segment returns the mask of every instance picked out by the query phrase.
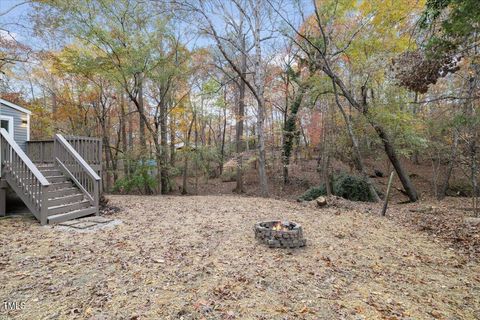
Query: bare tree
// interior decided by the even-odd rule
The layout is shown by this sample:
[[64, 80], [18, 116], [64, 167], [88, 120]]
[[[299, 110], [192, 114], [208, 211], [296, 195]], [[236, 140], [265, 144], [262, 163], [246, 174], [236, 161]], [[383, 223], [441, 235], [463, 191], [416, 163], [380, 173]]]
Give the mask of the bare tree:
[[[208, 1], [186, 1], [178, 4], [183, 8], [199, 17], [201, 31], [210, 37], [229, 65], [252, 94], [257, 104], [256, 112], [257, 117], [256, 126], [258, 157], [258, 170], [261, 192], [262, 196], [268, 196], [268, 185], [266, 169], [265, 135], [264, 131], [265, 111], [265, 64], [262, 49], [262, 43], [272, 37], [263, 35], [267, 30], [267, 7], [264, 0], [232, 0], [232, 5], [227, 5], [224, 1], [216, 0]], [[246, 24], [245, 38], [252, 42], [245, 45], [246, 50], [239, 45], [238, 38], [234, 33], [233, 37], [229, 31], [234, 31], [238, 26], [236, 20], [238, 16], [242, 16]], [[247, 73], [242, 65], [242, 59], [236, 59], [236, 51], [241, 51], [247, 60]]]

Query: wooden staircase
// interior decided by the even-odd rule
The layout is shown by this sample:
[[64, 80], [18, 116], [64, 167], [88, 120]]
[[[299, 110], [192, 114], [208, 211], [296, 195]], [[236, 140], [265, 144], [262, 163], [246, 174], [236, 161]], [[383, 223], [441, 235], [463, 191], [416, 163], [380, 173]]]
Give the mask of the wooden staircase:
[[67, 176], [63, 174], [59, 167], [54, 164], [36, 164], [37, 167], [51, 185], [47, 194], [48, 203], [47, 218], [47, 223], [61, 222], [89, 215], [97, 213], [97, 208], [93, 205], [89, 201], [82, 192]]
[[98, 213], [99, 208], [100, 178], [63, 136], [56, 134], [54, 141], [53, 155], [54, 163], [40, 163], [34, 164], [9, 135], [6, 130], [1, 129], [0, 136], [0, 143], [1, 179], [7, 182], [42, 224], [63, 222], [69, 220]]

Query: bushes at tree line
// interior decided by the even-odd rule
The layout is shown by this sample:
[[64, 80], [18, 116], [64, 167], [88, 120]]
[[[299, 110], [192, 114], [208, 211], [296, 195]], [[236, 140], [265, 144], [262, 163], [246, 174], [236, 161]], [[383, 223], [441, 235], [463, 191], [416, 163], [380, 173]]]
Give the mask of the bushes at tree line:
[[352, 201], [356, 201], [373, 202], [373, 197], [369, 190], [367, 182], [361, 177], [346, 174], [342, 173], [335, 177], [333, 181], [333, 185], [332, 192], [336, 195]]
[[154, 167], [146, 164], [139, 164], [135, 169], [134, 173], [127, 177], [122, 178], [116, 181], [113, 190], [115, 192], [124, 193], [137, 192], [142, 194], [146, 185], [152, 190], [156, 189], [157, 182], [153, 175], [151, 175], [151, 171], [155, 168]]
[[221, 174], [220, 178], [222, 182], [231, 182], [236, 181], [236, 178], [237, 174], [236, 170], [226, 170]]
[[[373, 202], [373, 197], [369, 190], [367, 182], [361, 177], [350, 175], [345, 173], [341, 173], [334, 176], [332, 180], [332, 192], [334, 195], [342, 197], [349, 200], [356, 201]], [[322, 185], [310, 188], [303, 194], [297, 200], [306, 201], [310, 201], [322, 196], [326, 195], [326, 187], [324, 183]]]
[[327, 195], [326, 194], [326, 188], [324, 184], [322, 184], [322, 185], [309, 188], [309, 189], [298, 198], [298, 200], [305, 201], [311, 201], [321, 196]]

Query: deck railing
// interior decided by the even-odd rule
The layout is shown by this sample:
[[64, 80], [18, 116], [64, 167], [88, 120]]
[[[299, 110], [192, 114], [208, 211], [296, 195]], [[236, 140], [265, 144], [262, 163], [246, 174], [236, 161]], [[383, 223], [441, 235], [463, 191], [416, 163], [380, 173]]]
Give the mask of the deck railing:
[[50, 185], [48, 181], [13, 139], [3, 127], [0, 131], [0, 158], [2, 178], [5, 178], [11, 185], [14, 190], [22, 199], [32, 212], [43, 224], [47, 224], [48, 196], [48, 189]]
[[90, 201], [92, 205], [98, 209], [99, 205], [99, 197], [101, 180], [99, 176], [69, 142], [60, 134], [56, 134], [54, 140], [54, 147], [53, 156], [56, 162], [64, 173], [71, 178], [71, 179], [79, 188]]
[[31, 160], [36, 163], [53, 163], [54, 161], [53, 154], [53, 150], [54, 140], [37, 140], [35, 141], [27, 141], [27, 153]]
[[95, 166], [100, 166], [102, 162], [102, 146], [101, 139], [97, 138], [88, 137], [70, 136], [66, 136], [65, 138], [68, 142], [80, 155], [90, 166], [95, 169]]
[[[65, 139], [93, 169], [97, 172], [101, 171], [102, 153], [102, 146], [101, 139], [88, 137], [66, 136]], [[36, 163], [54, 163], [54, 140], [36, 140], [27, 142], [27, 153], [31, 160]]]

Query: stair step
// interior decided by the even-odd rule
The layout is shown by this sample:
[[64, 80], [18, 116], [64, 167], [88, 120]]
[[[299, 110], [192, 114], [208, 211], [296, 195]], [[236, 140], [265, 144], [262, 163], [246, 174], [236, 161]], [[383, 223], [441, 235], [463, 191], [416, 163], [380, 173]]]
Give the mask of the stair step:
[[74, 185], [69, 181], [64, 181], [66, 182], [51, 183], [49, 188], [51, 189], [49, 190], [56, 190], [68, 188], [72, 187]]
[[92, 206], [89, 207], [84, 209], [83, 209], [72, 211], [65, 213], [60, 214], [52, 215], [47, 218], [48, 223], [59, 223], [78, 218], [94, 214], [97, 212], [96, 208]]
[[48, 216], [53, 215], [65, 213], [90, 207], [91, 203], [87, 200], [83, 200], [83, 201], [66, 204], [59, 205], [57, 206], [53, 206], [48, 208]]
[[68, 188], [52, 190], [49, 190], [48, 194], [49, 198], [54, 198], [63, 197], [69, 195], [73, 195], [79, 193], [79, 189], [75, 187], [68, 187]]
[[[50, 184], [64, 182], [66, 182], [70, 180], [66, 177], [62, 175], [57, 175], [53, 176], [45, 176], [45, 177]], [[31, 181], [31, 179], [26, 179], [23, 181], [27, 182]], [[36, 179], [35, 180], [36, 182]]]
[[69, 195], [68, 195], [60, 197], [55, 197], [49, 198], [48, 203], [51, 207], [63, 205], [78, 202], [82, 202], [80, 201], [84, 200], [84, 195], [80, 193]]
[[35, 165], [39, 170], [43, 169], [45, 170], [51, 168], [55, 169], [56, 167], [56, 165], [52, 163], [36, 163]]
[[62, 175], [58, 175], [60, 176], [53, 176], [47, 177], [47, 179], [50, 183], [54, 183], [67, 182], [68, 180], [68, 178]]
[[60, 176], [62, 175], [62, 172], [58, 169], [49, 169], [47, 170], [39, 170], [45, 177]]

